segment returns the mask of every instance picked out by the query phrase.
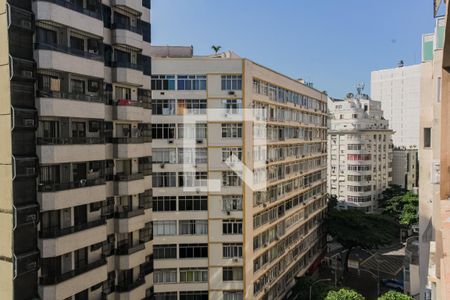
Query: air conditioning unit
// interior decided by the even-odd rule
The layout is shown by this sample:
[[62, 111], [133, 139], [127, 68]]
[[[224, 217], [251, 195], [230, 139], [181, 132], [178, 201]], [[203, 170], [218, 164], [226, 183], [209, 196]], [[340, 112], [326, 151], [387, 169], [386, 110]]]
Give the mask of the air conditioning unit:
[[235, 91], [230, 91], [229, 90], [228, 95], [235, 95]]
[[232, 214], [231, 213], [230, 210], [227, 210], [226, 213], [228, 215]]
[[175, 142], [172, 140], [168, 140], [169, 145], [170, 144], [173, 144]]
[[264, 208], [268, 206], [267, 205], [266, 203], [263, 203], [263, 206]]
[[233, 262], [239, 262], [239, 258], [238, 257], [234, 257], [233, 260]]
[[161, 167], [163, 169], [165, 166], [164, 162], [163, 164], [162, 162], [160, 165], [160, 169]]
[[198, 144], [202, 144], [203, 142], [203, 140], [201, 139], [197, 139], [196, 142]]

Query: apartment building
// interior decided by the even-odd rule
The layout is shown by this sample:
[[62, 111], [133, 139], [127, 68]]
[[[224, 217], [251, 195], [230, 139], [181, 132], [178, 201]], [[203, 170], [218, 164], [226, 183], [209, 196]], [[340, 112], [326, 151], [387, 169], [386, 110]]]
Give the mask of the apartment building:
[[365, 212], [375, 212], [378, 207], [378, 202], [383, 192], [388, 186], [392, 179], [392, 131], [388, 125], [388, 121], [384, 119], [380, 101], [371, 100], [367, 95], [359, 93], [355, 96], [350, 92], [345, 100], [329, 99], [328, 104], [330, 119], [328, 135], [328, 172], [327, 185], [328, 193], [337, 197], [339, 207], [343, 209], [359, 209]]
[[394, 146], [399, 147], [409, 147], [413, 146], [417, 148], [419, 144], [419, 122], [411, 122], [411, 120], [418, 120], [420, 116], [420, 94], [421, 66], [420, 64], [408, 66], [404, 66], [404, 62], [400, 62], [396, 68], [387, 69], [371, 72], [371, 98], [381, 102], [381, 107], [384, 113], [384, 117], [389, 121], [390, 128], [394, 131], [393, 140]]
[[419, 240], [420, 262], [419, 266], [421, 299], [450, 299], [450, 278], [447, 270], [450, 265], [449, 259], [445, 254], [450, 250], [448, 241], [450, 237], [448, 223], [450, 208], [448, 202], [450, 194], [449, 181], [449, 162], [448, 158], [449, 140], [448, 124], [449, 102], [448, 87], [450, 83], [448, 71], [450, 54], [449, 49], [448, 28], [447, 17], [449, 8], [446, 6], [446, 16], [437, 18], [435, 29], [433, 33], [423, 35], [422, 42], [422, 64], [420, 134], [419, 156], [420, 160], [419, 183]]
[[404, 189], [411, 191], [416, 190], [418, 186], [419, 172], [418, 149], [412, 148], [394, 147], [393, 151], [392, 166], [392, 184], [400, 186]]
[[0, 213], [2, 241], [0, 257], [1, 278], [0, 293], [2, 299], [141, 299], [153, 297], [151, 198], [151, 116], [150, 1], [112, 0], [65, 1], [53, 0], [1, 0], [0, 4], [1, 108], [1, 126], [0, 179], [2, 190]]
[[321, 225], [326, 206], [326, 140], [327, 102], [324, 94], [299, 82], [230, 52], [210, 56], [170, 57], [168, 50], [160, 47], [158, 55], [152, 55], [152, 85], [153, 231], [154, 285], [155, 299], [282, 299], [294, 283], [294, 278], [317, 266], [325, 246], [325, 236]]

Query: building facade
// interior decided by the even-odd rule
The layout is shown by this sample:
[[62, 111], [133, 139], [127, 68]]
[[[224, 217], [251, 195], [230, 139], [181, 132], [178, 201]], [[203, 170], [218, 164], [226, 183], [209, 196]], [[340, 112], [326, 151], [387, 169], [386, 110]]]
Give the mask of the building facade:
[[411, 191], [415, 190], [418, 186], [419, 175], [418, 149], [396, 147], [393, 149], [392, 168], [392, 184], [400, 186], [404, 189]]
[[285, 296], [294, 283], [294, 278], [315, 267], [325, 247], [325, 240], [321, 223], [326, 206], [326, 95], [301, 83], [231, 53], [225, 53], [217, 56], [204, 57], [152, 58], [153, 214], [154, 242], [153, 246], [155, 299], [208, 299], [279, 299]]
[[381, 107], [384, 113], [384, 117], [389, 121], [390, 128], [394, 131], [393, 140], [394, 146], [399, 147], [418, 147], [419, 143], [419, 122], [411, 122], [411, 120], [418, 120], [420, 116], [420, 97], [421, 65], [403, 66], [402, 61], [397, 68], [374, 71], [371, 74], [371, 98], [381, 102]]
[[368, 95], [360, 94], [354, 96], [350, 93], [345, 100], [339, 100], [329, 99], [328, 103], [330, 118], [328, 137], [328, 170], [327, 185], [328, 193], [337, 197], [339, 207], [343, 209], [359, 209], [365, 212], [375, 212], [378, 207], [378, 200], [390, 183], [392, 179], [392, 131], [388, 126], [388, 121], [384, 119], [380, 102], [369, 99]]
[[151, 200], [151, 118], [150, 1], [93, 0], [89, 1], [43, 1], [4, 0], [0, 2], [1, 76], [1, 181], [2, 190], [0, 216], [2, 239], [0, 265], [2, 273], [0, 293], [2, 299], [31, 299], [38, 296], [42, 299], [141, 299], [153, 297]]

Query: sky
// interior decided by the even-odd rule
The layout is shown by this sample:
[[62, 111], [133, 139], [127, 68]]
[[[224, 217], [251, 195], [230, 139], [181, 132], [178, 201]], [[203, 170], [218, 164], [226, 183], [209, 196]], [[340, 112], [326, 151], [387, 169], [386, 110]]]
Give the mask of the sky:
[[358, 83], [366, 83], [365, 93], [370, 94], [370, 71], [395, 67], [401, 59], [408, 65], [420, 63], [422, 34], [434, 31], [433, 0], [239, 0], [152, 0], [152, 45], [192, 45], [196, 55], [212, 54], [211, 45], [221, 45], [223, 51], [231, 50], [244, 57], [294, 78], [302, 78], [309, 82], [313, 82], [315, 88], [327, 91], [331, 97], [342, 98], [346, 93], [354, 91]]

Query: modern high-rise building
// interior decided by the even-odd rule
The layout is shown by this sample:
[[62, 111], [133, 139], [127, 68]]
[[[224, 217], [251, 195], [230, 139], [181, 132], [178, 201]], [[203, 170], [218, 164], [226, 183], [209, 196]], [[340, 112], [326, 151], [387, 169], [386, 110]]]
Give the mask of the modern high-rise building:
[[288, 293], [296, 277], [317, 266], [325, 247], [325, 236], [321, 225], [326, 207], [326, 140], [327, 104], [325, 94], [292, 79], [230, 52], [214, 56], [171, 57], [174, 52], [162, 47], [158, 56], [152, 55], [153, 232], [154, 284], [155, 299], [281, 299]]
[[329, 99], [328, 104], [330, 115], [330, 121], [328, 133], [328, 172], [327, 183], [328, 193], [337, 197], [339, 207], [343, 209], [359, 209], [365, 212], [375, 212], [378, 207], [378, 201], [381, 197], [383, 192], [388, 186], [392, 179], [392, 131], [388, 125], [388, 121], [382, 117], [381, 102], [372, 100], [365, 94], [354, 95], [350, 93], [345, 100]]
[[390, 128], [394, 131], [393, 138], [394, 147], [418, 147], [419, 143], [419, 123], [412, 120], [418, 120], [420, 116], [420, 94], [421, 66], [420, 64], [408, 66], [404, 66], [401, 61], [397, 68], [375, 71], [371, 73], [371, 98], [381, 102], [381, 107], [384, 113], [384, 118], [389, 121]]
[[2, 194], [0, 198], [0, 230], [2, 241], [0, 248], [0, 298], [5, 299], [140, 299], [153, 297], [151, 198], [151, 114], [150, 1], [124, 0], [50, 1], [0, 0], [0, 7], [0, 132], [0, 182]]
[[420, 277], [421, 299], [438, 299], [446, 300], [450, 299], [450, 259], [447, 254], [450, 250], [450, 230], [448, 221], [450, 217], [450, 180], [449, 176], [450, 164], [448, 149], [450, 149], [450, 135], [449, 126], [450, 100], [448, 92], [450, 81], [449, 71], [450, 65], [449, 31], [447, 19], [449, 6], [446, 6], [446, 16], [436, 19], [435, 33], [423, 35], [422, 51], [421, 109], [420, 126], [420, 138], [419, 155], [420, 159], [419, 184], [419, 225]]
[[393, 151], [392, 164], [392, 184], [400, 186], [404, 189], [411, 191], [416, 190], [418, 186], [419, 175], [418, 150], [419, 149], [411, 148], [394, 147]]

